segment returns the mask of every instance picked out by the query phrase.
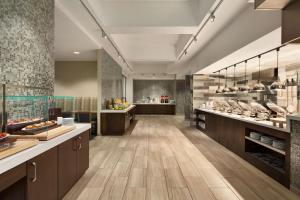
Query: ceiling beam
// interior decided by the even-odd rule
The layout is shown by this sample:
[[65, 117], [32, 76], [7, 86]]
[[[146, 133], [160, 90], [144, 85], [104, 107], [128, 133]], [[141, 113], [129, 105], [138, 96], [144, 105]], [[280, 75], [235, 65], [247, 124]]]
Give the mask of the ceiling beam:
[[258, 10], [277, 10], [285, 8], [288, 4], [292, 2], [294, 0], [255, 0], [254, 5], [255, 9]]

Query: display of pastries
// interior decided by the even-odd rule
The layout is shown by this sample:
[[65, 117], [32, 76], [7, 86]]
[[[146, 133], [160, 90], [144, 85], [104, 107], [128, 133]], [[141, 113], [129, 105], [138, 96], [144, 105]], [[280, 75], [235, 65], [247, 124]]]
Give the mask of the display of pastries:
[[27, 126], [23, 129], [27, 130], [38, 129], [45, 127], [52, 126], [50, 125], [54, 125], [57, 123], [53, 120], [51, 121], [47, 121], [43, 122], [30, 125]]
[[9, 119], [7, 124], [10, 125], [24, 124], [32, 122], [36, 122], [41, 120], [41, 118], [21, 118], [19, 119]]

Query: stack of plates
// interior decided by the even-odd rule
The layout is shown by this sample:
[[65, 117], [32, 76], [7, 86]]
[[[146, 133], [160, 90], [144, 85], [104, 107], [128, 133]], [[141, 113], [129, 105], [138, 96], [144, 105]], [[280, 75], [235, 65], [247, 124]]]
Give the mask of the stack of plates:
[[260, 140], [262, 135], [262, 134], [255, 132], [250, 132], [250, 138], [257, 140]]
[[73, 126], [74, 124], [74, 118], [63, 118], [63, 120], [62, 124], [65, 126]]
[[273, 147], [278, 149], [283, 150], [285, 149], [285, 142], [282, 140], [280, 140], [274, 139], [272, 145]]
[[272, 145], [274, 138], [270, 136], [261, 136], [260, 141], [263, 143], [267, 144]]

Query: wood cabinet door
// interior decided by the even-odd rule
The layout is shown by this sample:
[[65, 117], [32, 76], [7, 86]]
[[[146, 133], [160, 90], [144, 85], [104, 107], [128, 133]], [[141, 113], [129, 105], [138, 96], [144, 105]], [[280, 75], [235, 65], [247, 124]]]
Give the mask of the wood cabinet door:
[[76, 182], [77, 180], [77, 137], [76, 137], [66, 141], [58, 146], [58, 195], [59, 199], [62, 199], [65, 194], [69, 191]]
[[85, 172], [88, 169], [89, 165], [89, 134], [90, 130], [87, 131], [79, 135], [78, 140], [78, 151], [77, 164], [78, 170], [77, 177], [80, 178]]
[[28, 161], [27, 162], [27, 200], [54, 200], [58, 199], [57, 182], [58, 182], [57, 177], [57, 146]]

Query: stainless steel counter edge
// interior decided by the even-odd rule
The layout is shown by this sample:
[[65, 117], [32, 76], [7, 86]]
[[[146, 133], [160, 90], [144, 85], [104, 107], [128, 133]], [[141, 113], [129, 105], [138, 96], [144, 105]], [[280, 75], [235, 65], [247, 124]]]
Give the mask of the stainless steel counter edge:
[[129, 111], [135, 107], [137, 106], [134, 105], [130, 105], [129, 107], [123, 110], [111, 110], [107, 109], [103, 110], [100, 110], [100, 113], [125, 113]]
[[224, 113], [212, 110], [200, 108], [196, 110], [198, 110], [211, 113], [230, 118], [242, 121], [249, 123], [250, 123], [262, 126], [269, 128], [275, 129], [283, 132], [290, 133], [290, 131], [288, 127], [288, 124], [286, 128], [282, 128], [276, 127], [272, 125], [272, 122], [268, 121], [254, 121], [253, 118], [246, 118], [248, 117], [243, 118], [239, 116], [236, 116], [232, 114]]
[[48, 141], [40, 141], [38, 145], [35, 146], [15, 154], [6, 158], [0, 160], [0, 174], [1, 174], [25, 162], [33, 158], [62, 143], [74, 137], [91, 128], [91, 124], [85, 123], [81, 123], [83, 124], [75, 124], [76, 128], [73, 130], [69, 132], [54, 138]]

